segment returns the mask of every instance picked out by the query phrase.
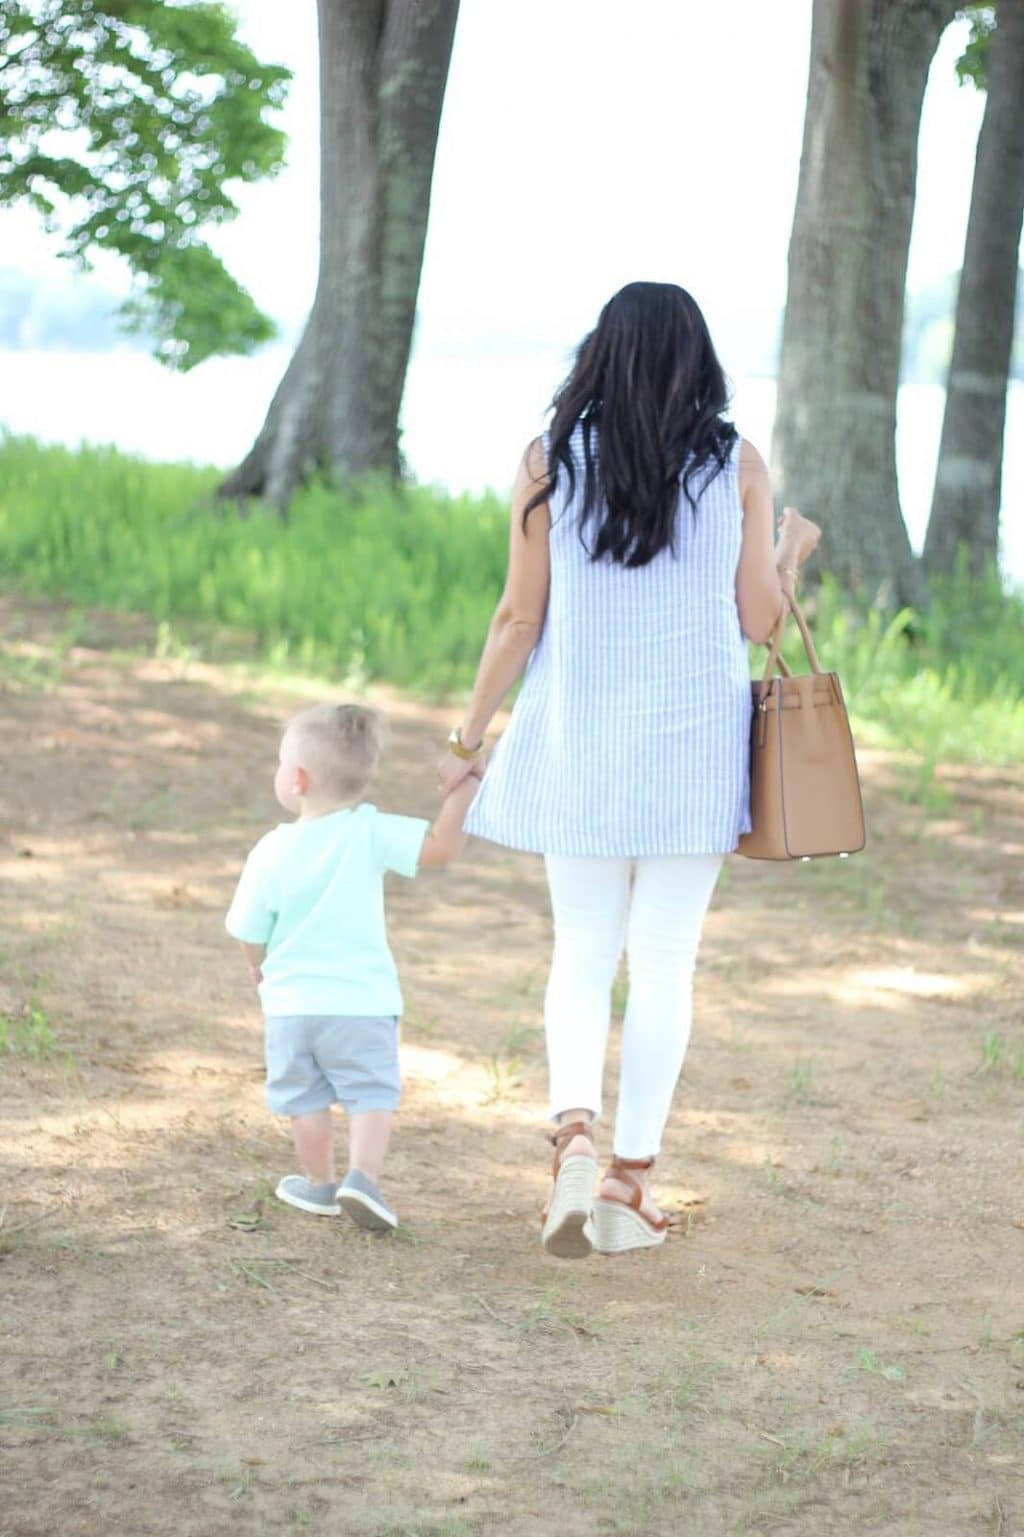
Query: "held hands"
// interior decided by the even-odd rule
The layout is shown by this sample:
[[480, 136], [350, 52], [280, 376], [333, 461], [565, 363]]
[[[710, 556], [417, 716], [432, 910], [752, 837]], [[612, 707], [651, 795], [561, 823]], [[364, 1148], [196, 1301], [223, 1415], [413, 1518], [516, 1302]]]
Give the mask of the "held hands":
[[443, 796], [447, 798], [462, 782], [471, 777], [482, 781], [486, 766], [486, 754], [482, 753], [476, 758], [471, 760], [463, 759], [448, 751], [439, 763], [438, 770], [438, 784]]

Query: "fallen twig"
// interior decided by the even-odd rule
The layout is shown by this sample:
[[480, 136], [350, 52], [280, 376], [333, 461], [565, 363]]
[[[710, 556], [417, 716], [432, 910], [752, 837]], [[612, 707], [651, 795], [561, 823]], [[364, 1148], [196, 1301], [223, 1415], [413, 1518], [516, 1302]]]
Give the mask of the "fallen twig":
[[579, 1417], [575, 1411], [570, 1408], [571, 1419], [563, 1435], [556, 1445], [543, 1452], [537, 1453], [531, 1460], [536, 1460], [553, 1456], [563, 1449], [579, 1422]]
[[336, 1285], [319, 1277], [302, 1267], [299, 1257], [275, 1256], [247, 1256], [244, 1261], [232, 1255], [232, 1262], [240, 1265], [247, 1264], [258, 1267], [273, 1266], [283, 1266], [319, 1286], [334, 1292], [338, 1290]]
[[38, 1225], [52, 1217], [61, 1210], [57, 1207], [51, 1208], [39, 1215], [10, 1227], [4, 1227], [4, 1220], [8, 1207], [4, 1205], [3, 1212], [0, 1216], [0, 1237], [5, 1238], [26, 1230]]
[[330, 1437], [309, 1441], [305, 1439], [302, 1443], [302, 1447], [315, 1446], [341, 1446], [353, 1443], [376, 1439], [388, 1434], [388, 1428], [375, 1428], [355, 1435]]
[[245, 1276], [256, 1284], [269, 1291], [276, 1294], [276, 1288], [264, 1277], [258, 1274], [249, 1264], [236, 1258], [232, 1258], [231, 1262], [234, 1267]]
[[543, 1451], [530, 1453], [523, 1457], [514, 1459], [513, 1465], [545, 1459], [557, 1455], [565, 1446], [579, 1422], [579, 1417], [575, 1409], [566, 1402], [563, 1412], [569, 1416], [569, 1422], [563, 1434], [556, 1444]]
[[491, 1318], [505, 1327], [513, 1330], [517, 1330], [522, 1326], [518, 1323], [512, 1322], [501, 1317], [490, 1305], [483, 1297], [477, 1294], [473, 1294], [473, 1298]]
[[338, 1287], [333, 1283], [325, 1280], [304, 1269], [297, 1267], [292, 1267], [295, 1274], [304, 1278], [323, 1288], [333, 1292], [338, 1292]]

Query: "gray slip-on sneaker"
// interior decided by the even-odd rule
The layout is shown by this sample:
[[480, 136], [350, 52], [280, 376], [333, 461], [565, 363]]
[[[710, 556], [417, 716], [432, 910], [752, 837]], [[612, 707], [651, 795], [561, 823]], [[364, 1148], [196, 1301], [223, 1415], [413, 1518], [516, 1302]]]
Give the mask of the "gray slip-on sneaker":
[[318, 1215], [337, 1215], [341, 1212], [336, 1197], [337, 1188], [334, 1184], [314, 1185], [302, 1175], [294, 1175], [281, 1178], [275, 1193], [278, 1199], [301, 1210]]
[[337, 1198], [345, 1212], [362, 1228], [374, 1231], [392, 1231], [398, 1226], [397, 1215], [392, 1211], [375, 1182], [358, 1170], [350, 1170], [337, 1190]]

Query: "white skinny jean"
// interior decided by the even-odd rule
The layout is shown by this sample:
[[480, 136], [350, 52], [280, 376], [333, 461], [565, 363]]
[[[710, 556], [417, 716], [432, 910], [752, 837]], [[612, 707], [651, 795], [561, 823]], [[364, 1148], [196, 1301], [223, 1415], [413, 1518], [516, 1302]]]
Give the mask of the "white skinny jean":
[[[724, 858], [720, 854], [638, 858], [546, 856], [555, 934], [554, 955], [545, 999], [545, 1025], [550, 1081], [550, 1112], [553, 1119], [567, 1109], [589, 1109], [596, 1119], [601, 1114], [603, 1072], [611, 1015], [611, 995], [624, 943], [628, 956], [629, 990], [622, 1035], [619, 1096], [613, 1149], [619, 1157], [639, 1159], [656, 1156], [688, 1044], [692, 1017], [692, 978], [704, 919]], [[631, 893], [630, 878], [633, 864], [636, 868]]]

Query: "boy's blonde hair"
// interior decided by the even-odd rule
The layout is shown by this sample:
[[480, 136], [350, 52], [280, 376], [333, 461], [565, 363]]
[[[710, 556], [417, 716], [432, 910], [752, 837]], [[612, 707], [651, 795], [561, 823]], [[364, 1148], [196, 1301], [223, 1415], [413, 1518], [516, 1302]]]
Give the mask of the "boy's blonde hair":
[[286, 731], [293, 735], [297, 756], [317, 791], [344, 798], [356, 795], [365, 785], [376, 767], [380, 751], [379, 719], [376, 712], [363, 706], [351, 704], [337, 706], [325, 704], [310, 707], [300, 712], [289, 721]]

